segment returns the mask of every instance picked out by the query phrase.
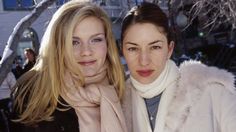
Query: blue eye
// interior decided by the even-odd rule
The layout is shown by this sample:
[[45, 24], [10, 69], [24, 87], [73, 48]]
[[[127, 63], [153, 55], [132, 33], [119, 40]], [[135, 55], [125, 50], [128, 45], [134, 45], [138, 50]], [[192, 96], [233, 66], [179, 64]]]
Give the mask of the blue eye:
[[98, 43], [103, 41], [105, 39], [101, 38], [95, 38], [90, 41], [93, 43]]

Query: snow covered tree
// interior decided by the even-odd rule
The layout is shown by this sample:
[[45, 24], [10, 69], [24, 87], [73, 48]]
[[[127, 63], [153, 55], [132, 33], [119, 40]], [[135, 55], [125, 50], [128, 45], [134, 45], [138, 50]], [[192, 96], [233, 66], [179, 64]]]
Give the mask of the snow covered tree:
[[32, 11], [32, 12], [20, 20], [14, 28], [8, 40], [6, 47], [5, 47], [2, 59], [0, 62], [0, 83], [1, 85], [6, 76], [11, 70], [12, 65], [13, 61], [16, 56], [17, 49], [20, 38], [25, 29], [29, 27], [40, 15], [40, 14], [56, 1], [57, 0], [42, 0], [41, 2], [36, 5], [36, 6]]

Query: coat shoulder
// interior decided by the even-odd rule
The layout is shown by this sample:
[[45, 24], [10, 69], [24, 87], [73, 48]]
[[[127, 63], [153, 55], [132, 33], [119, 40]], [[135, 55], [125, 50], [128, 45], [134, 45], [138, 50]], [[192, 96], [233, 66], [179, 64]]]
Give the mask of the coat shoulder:
[[126, 85], [123, 97], [121, 101], [121, 106], [124, 114], [127, 127], [128, 131], [128, 132], [132, 132], [133, 130], [133, 128], [132, 123], [133, 125], [132, 118], [132, 114], [133, 116], [132, 111], [132, 85], [129, 77], [126, 81]]
[[227, 71], [224, 69], [220, 69], [216, 67], [212, 66], [208, 66], [198, 61], [187, 61], [183, 63], [182, 63], [179, 68], [181, 80], [182, 83], [192, 84], [199, 85], [205, 85], [215, 83], [219, 84], [223, 86], [228, 90], [235, 93], [236, 91], [234, 84], [235, 80], [235, 76], [231, 73]]

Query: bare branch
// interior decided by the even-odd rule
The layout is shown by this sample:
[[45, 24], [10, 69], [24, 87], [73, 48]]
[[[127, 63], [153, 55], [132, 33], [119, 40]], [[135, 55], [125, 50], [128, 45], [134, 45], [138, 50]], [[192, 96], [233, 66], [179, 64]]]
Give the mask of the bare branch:
[[[192, 0], [192, 3], [193, 5], [190, 11], [189, 10], [190, 21], [189, 19], [190, 25], [192, 21], [199, 16], [203, 16], [207, 17], [207, 21], [206, 19], [204, 26], [203, 24], [203, 28], [213, 28], [218, 26], [221, 24], [231, 24], [233, 29], [236, 28], [236, 5], [234, 0]], [[189, 0], [181, 0], [181, 3], [184, 5], [188, 3], [189, 5]], [[179, 0], [172, 0], [171, 3], [173, 3]], [[175, 6], [177, 5], [173, 5], [171, 6]], [[189, 26], [188, 24], [187, 26]]]

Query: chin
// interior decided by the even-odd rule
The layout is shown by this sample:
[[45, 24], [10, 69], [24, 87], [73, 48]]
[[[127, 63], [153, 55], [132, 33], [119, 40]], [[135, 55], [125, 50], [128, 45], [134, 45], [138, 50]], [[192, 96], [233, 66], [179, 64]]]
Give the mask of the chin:
[[138, 81], [143, 84], [149, 84], [153, 82], [154, 80], [150, 78], [140, 78]]
[[90, 77], [96, 75], [95, 73], [84, 73], [83, 75], [86, 77]]
[[142, 81], [139, 83], [146, 84], [150, 84], [152, 82], [146, 81]]

